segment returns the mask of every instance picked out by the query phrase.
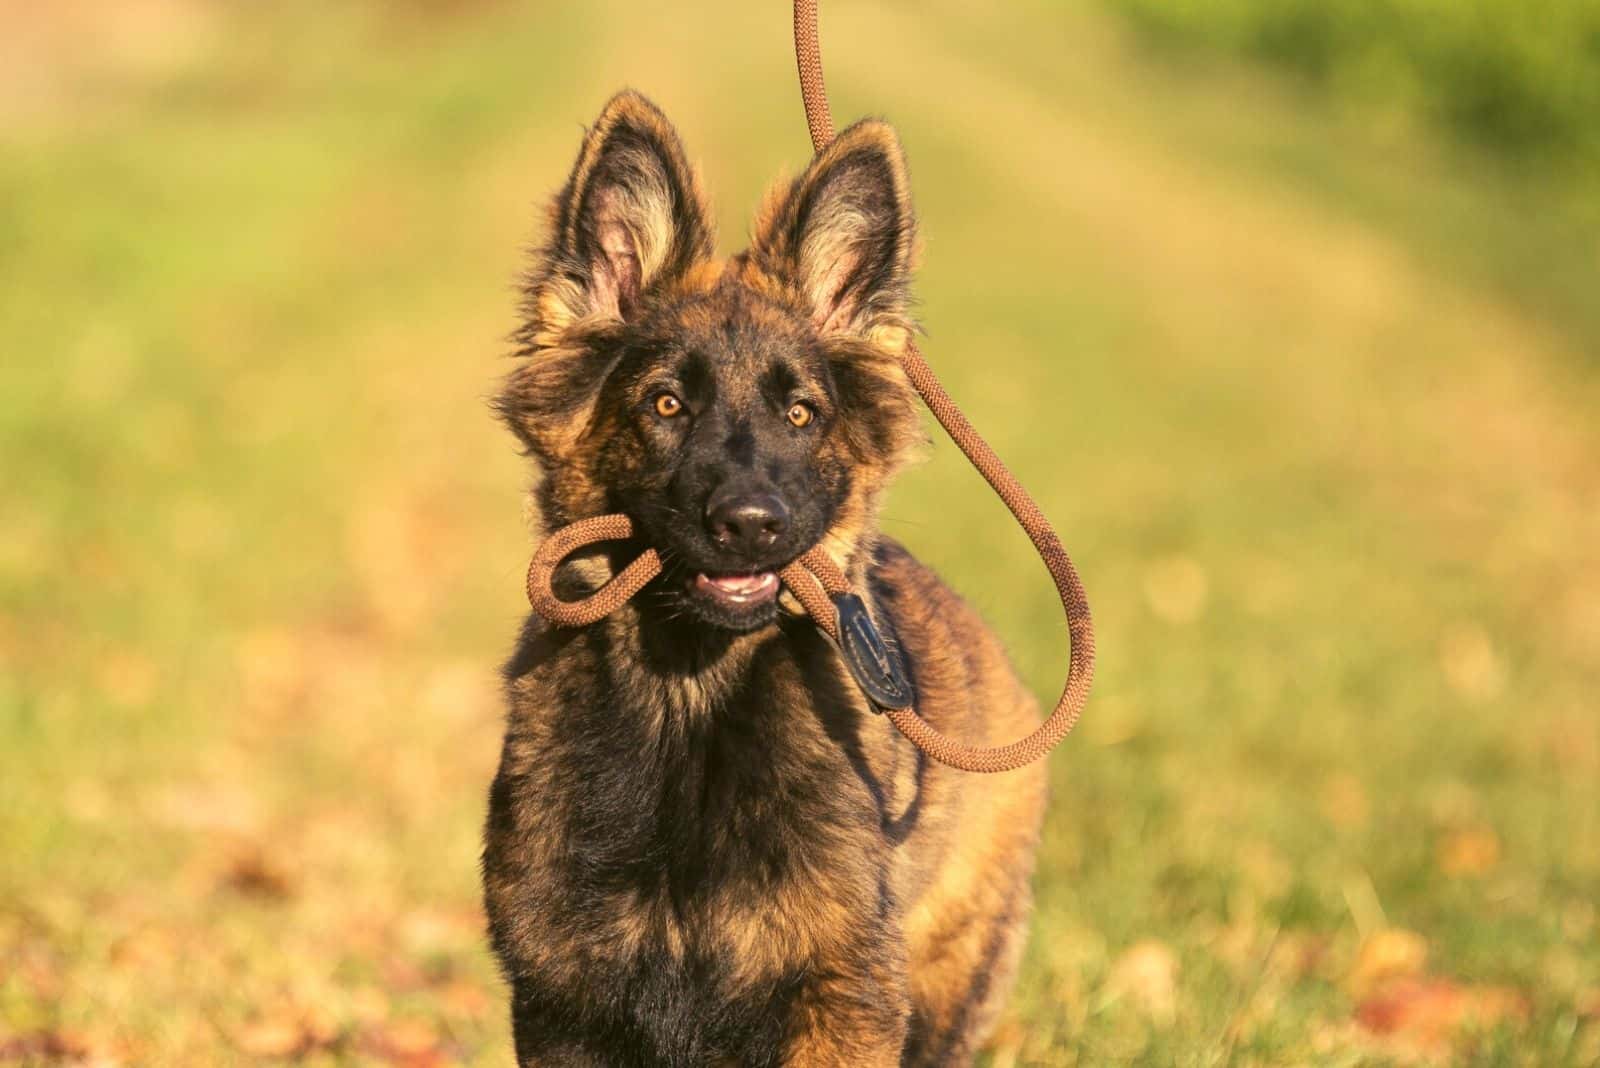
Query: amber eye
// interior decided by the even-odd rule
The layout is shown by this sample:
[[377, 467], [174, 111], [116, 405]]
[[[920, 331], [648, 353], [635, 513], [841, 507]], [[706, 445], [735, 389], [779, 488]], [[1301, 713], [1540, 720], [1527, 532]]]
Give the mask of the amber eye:
[[670, 418], [680, 413], [683, 406], [681, 400], [671, 393], [662, 393], [655, 399], [654, 406], [658, 415], [664, 418]]
[[795, 427], [805, 427], [813, 421], [815, 414], [813, 409], [808, 405], [802, 402], [797, 402], [790, 407], [786, 413], [788, 421]]

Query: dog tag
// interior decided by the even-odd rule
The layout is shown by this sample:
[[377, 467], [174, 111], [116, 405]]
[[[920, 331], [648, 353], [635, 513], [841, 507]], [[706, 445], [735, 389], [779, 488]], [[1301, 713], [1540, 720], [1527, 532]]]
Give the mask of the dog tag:
[[854, 594], [844, 593], [833, 596], [836, 609], [840, 648], [851, 674], [877, 710], [909, 708], [914, 702], [914, 692], [903, 663], [897, 651], [890, 649], [870, 617], [862, 600]]

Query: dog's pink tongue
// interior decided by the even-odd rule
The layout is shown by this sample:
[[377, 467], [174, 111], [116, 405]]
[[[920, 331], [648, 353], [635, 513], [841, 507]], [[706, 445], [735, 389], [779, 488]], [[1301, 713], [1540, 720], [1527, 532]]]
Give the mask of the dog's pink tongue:
[[735, 598], [746, 599], [762, 596], [775, 591], [778, 584], [778, 576], [771, 571], [748, 575], [726, 575], [718, 576], [702, 575], [701, 579], [721, 592]]

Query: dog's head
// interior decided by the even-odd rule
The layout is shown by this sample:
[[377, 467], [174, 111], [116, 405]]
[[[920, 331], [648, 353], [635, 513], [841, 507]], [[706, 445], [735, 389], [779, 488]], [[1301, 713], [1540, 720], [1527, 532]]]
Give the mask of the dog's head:
[[649, 101], [630, 91], [611, 100], [585, 138], [574, 171], [553, 205], [551, 234], [526, 282], [518, 364], [499, 400], [499, 409], [542, 468], [541, 511], [551, 526], [603, 512], [625, 511], [666, 561], [661, 591], [706, 624], [730, 630], [750, 630], [774, 619], [780, 567], [820, 541], [843, 563], [872, 527], [878, 495], [921, 437], [912, 392], [897, 361], [913, 330], [907, 307], [914, 229], [903, 156], [893, 129], [868, 120], [846, 129], [797, 179], [774, 190], [757, 216], [751, 247], [725, 263], [715, 260], [709, 210], [673, 126]]

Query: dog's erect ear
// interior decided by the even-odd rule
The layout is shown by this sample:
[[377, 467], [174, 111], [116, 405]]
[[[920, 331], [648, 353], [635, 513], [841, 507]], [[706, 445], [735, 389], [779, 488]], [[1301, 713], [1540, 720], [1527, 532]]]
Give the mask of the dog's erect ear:
[[630, 89], [611, 99], [587, 135], [570, 179], [555, 203], [552, 234], [537, 275], [529, 282], [528, 310], [534, 332], [548, 337], [576, 321], [595, 318], [628, 320], [637, 310], [642, 296], [658, 285], [680, 276], [698, 261], [713, 254], [714, 236], [696, 174], [688, 163], [678, 135], [666, 117], [646, 98]]
[[547, 466], [571, 465], [571, 450], [582, 434], [616, 353], [614, 346], [589, 344], [595, 332], [603, 334], [633, 318], [652, 291], [671, 284], [713, 253], [714, 240], [704, 200], [675, 130], [661, 112], [639, 93], [626, 91], [611, 99], [587, 134], [573, 172], [553, 205], [550, 234], [523, 286], [523, 324], [514, 336], [522, 358], [509, 376], [495, 405], [509, 426]]
[[915, 231], [906, 162], [894, 128], [879, 120], [863, 120], [843, 131], [789, 187], [770, 195], [756, 223], [752, 253], [763, 267], [795, 285], [820, 332], [877, 336], [883, 327], [905, 331]]

